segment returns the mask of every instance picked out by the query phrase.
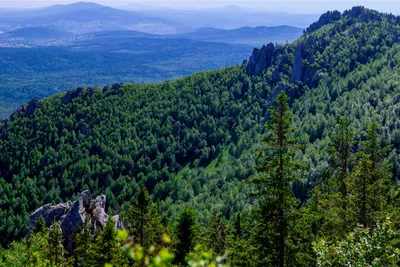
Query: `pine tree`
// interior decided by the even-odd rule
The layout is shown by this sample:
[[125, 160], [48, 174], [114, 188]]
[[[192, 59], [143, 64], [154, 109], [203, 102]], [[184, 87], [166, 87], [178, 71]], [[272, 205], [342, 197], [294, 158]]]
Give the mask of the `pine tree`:
[[93, 254], [93, 234], [91, 229], [90, 226], [88, 218], [86, 217], [84, 225], [80, 228], [79, 232], [76, 234], [75, 239], [75, 248], [74, 252], [75, 262], [77, 266], [87, 267], [90, 266], [91, 256], [96, 256], [94, 255]]
[[164, 233], [164, 228], [161, 217], [159, 214], [159, 207], [153, 203], [151, 199], [145, 186], [144, 187], [143, 183], [139, 191], [132, 200], [130, 205], [127, 211], [124, 216], [124, 218], [127, 223], [127, 227], [132, 235], [135, 242], [139, 244], [147, 250], [150, 246], [155, 245], [160, 243], [161, 238]]
[[221, 255], [224, 254], [226, 247], [226, 239], [228, 232], [228, 228], [224, 219], [222, 213], [217, 213], [212, 219], [210, 223], [210, 226], [207, 233], [208, 245], [217, 255]]
[[235, 239], [238, 239], [242, 237], [242, 230], [241, 221], [241, 217], [240, 213], [237, 213], [235, 217], [234, 232]]
[[45, 221], [43, 217], [41, 215], [36, 222], [34, 229], [33, 227], [33, 232], [34, 234], [41, 233], [46, 233], [47, 231], [47, 229]]
[[64, 261], [64, 255], [65, 251], [63, 245], [64, 240], [63, 239], [59, 222], [55, 220], [53, 224], [50, 229], [49, 238], [49, 258], [53, 266], [62, 266]]
[[106, 226], [102, 229], [95, 240], [92, 260], [92, 265], [104, 267], [106, 263], [112, 263], [113, 259], [118, 257], [121, 254], [119, 244], [118, 244], [116, 231], [114, 228], [114, 222], [110, 216], [107, 222]]
[[177, 223], [175, 227], [175, 235], [176, 239], [175, 250], [175, 263], [179, 265], [185, 265], [185, 259], [188, 253], [194, 248], [198, 233], [197, 217], [196, 217], [195, 213], [192, 209], [186, 208], [180, 213], [178, 218]]
[[351, 155], [352, 155], [351, 146], [353, 142], [353, 133], [349, 129], [349, 124], [347, 119], [340, 119], [339, 124], [337, 128], [337, 133], [333, 135], [333, 139], [331, 145], [331, 153], [337, 181], [337, 187], [343, 198], [347, 198], [347, 191], [346, 182], [347, 176], [349, 172], [349, 163]]
[[275, 100], [277, 107], [273, 107], [269, 110], [270, 118], [267, 124], [268, 132], [268, 136], [262, 140], [265, 148], [259, 155], [261, 163], [256, 168], [258, 172], [258, 176], [250, 181], [255, 185], [257, 190], [255, 194], [259, 202], [258, 217], [255, 234], [255, 240], [258, 246], [259, 261], [258, 265], [263, 265], [284, 266], [287, 247], [288, 226], [291, 214], [297, 203], [291, 188], [291, 184], [296, 178], [296, 173], [300, 166], [291, 159], [295, 156], [296, 141], [292, 136], [295, 130], [291, 126], [293, 116], [289, 108], [288, 102], [289, 97], [282, 91]]
[[377, 125], [374, 121], [369, 128], [366, 137], [366, 141], [362, 143], [363, 147], [363, 151], [359, 152], [359, 161], [353, 172], [349, 178], [349, 203], [355, 222], [363, 225], [364, 228], [372, 228], [376, 226], [377, 219], [386, 205], [387, 198], [389, 187], [389, 183], [391, 175], [388, 167], [384, 160], [384, 157], [386, 149], [381, 149], [379, 136], [377, 132]]

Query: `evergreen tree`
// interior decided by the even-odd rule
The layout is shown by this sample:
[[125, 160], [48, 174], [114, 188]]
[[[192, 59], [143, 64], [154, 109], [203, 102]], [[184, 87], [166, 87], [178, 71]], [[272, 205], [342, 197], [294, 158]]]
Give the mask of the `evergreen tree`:
[[33, 227], [33, 232], [34, 234], [41, 233], [46, 233], [47, 231], [47, 229], [45, 221], [43, 217], [41, 215], [36, 222], [34, 229]]
[[242, 233], [241, 218], [240, 212], [238, 212], [235, 217], [234, 232], [235, 238], [238, 239], [242, 237]]
[[211, 219], [210, 226], [208, 230], [207, 237], [208, 241], [207, 242], [208, 246], [213, 249], [213, 250], [217, 255], [221, 255], [224, 254], [226, 247], [226, 239], [228, 232], [228, 228], [224, 219], [222, 213], [218, 213]]
[[331, 145], [331, 153], [337, 181], [337, 187], [343, 198], [347, 198], [347, 191], [346, 182], [347, 176], [349, 172], [349, 163], [352, 152], [351, 150], [351, 146], [353, 142], [353, 133], [349, 129], [349, 124], [347, 118], [345, 119], [341, 118], [339, 122], [337, 129], [337, 133], [333, 135], [333, 139]]
[[275, 101], [278, 106], [274, 106], [269, 110], [270, 116], [267, 126], [269, 135], [262, 140], [265, 146], [264, 150], [260, 152], [260, 164], [256, 166], [258, 172], [258, 176], [250, 181], [255, 185], [257, 190], [255, 194], [259, 201], [260, 206], [258, 209], [258, 219], [254, 235], [257, 243], [257, 252], [259, 255], [259, 260], [258, 265], [262, 265], [285, 266], [285, 261], [286, 251], [288, 248], [287, 241], [289, 220], [291, 220], [291, 214], [297, 203], [291, 188], [291, 184], [296, 178], [296, 173], [300, 166], [291, 159], [295, 156], [296, 141], [292, 136], [295, 130], [291, 125], [293, 116], [289, 108], [288, 102], [289, 98], [283, 91], [277, 97]]
[[93, 234], [91, 229], [90, 226], [88, 218], [86, 217], [84, 225], [80, 228], [79, 232], [76, 234], [75, 239], [75, 248], [74, 252], [75, 262], [77, 266], [80, 266], [85, 267], [90, 266], [91, 257], [97, 257], [94, 255], [93, 248]]
[[185, 259], [189, 252], [194, 248], [198, 233], [197, 216], [196, 218], [195, 212], [191, 209], [185, 208], [180, 214], [177, 220], [177, 223], [175, 227], [175, 235], [176, 239], [175, 250], [175, 263], [182, 266], [185, 265]]
[[61, 266], [63, 265], [64, 257], [64, 252], [63, 241], [64, 243], [63, 237], [61, 231], [60, 225], [58, 221], [54, 220], [54, 222], [50, 229], [49, 236], [49, 258], [50, 260], [54, 266]]
[[127, 223], [127, 227], [132, 235], [135, 242], [139, 244], [147, 250], [150, 246], [158, 244], [161, 238], [164, 233], [164, 228], [161, 217], [159, 214], [159, 206], [154, 204], [153, 203], [144, 184], [142, 184], [139, 191], [132, 200], [130, 205], [127, 211], [124, 216]]
[[363, 225], [364, 228], [373, 228], [376, 226], [377, 220], [387, 203], [387, 199], [389, 187], [389, 183], [391, 175], [388, 167], [384, 160], [385, 150], [381, 148], [379, 136], [377, 132], [377, 125], [374, 121], [369, 128], [366, 136], [366, 140], [363, 144], [363, 151], [359, 152], [360, 159], [352, 174], [349, 176], [349, 204], [355, 222]]
[[107, 263], [112, 263], [113, 259], [118, 257], [121, 253], [120, 252], [120, 248], [117, 239], [117, 234], [114, 228], [114, 222], [111, 217], [110, 217], [106, 225], [100, 232], [95, 240], [94, 245], [92, 261], [92, 265], [102, 267]]

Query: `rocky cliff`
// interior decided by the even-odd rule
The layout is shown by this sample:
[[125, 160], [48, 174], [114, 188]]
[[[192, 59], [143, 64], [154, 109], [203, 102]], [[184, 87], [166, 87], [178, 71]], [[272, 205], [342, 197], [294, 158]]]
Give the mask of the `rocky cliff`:
[[261, 49], [257, 49], [257, 48], [254, 49], [252, 54], [249, 59], [246, 69], [248, 75], [250, 75], [250, 76], [259, 74], [264, 70], [265, 70], [271, 66], [272, 62], [272, 60], [275, 49], [274, 44], [270, 43], [266, 46], [264, 45]]
[[[36, 222], [40, 217], [44, 218], [47, 227], [50, 228], [55, 220], [60, 223], [61, 229], [65, 242], [65, 247], [69, 252], [73, 252], [73, 243], [75, 236], [79, 229], [85, 222], [87, 218], [95, 234], [98, 229], [99, 229], [105, 226], [109, 218], [105, 211], [106, 203], [106, 197], [104, 194], [93, 199], [89, 191], [84, 191], [78, 200], [73, 203], [69, 202], [53, 205], [47, 204], [37, 209], [29, 218], [29, 229], [33, 228], [36, 224]], [[115, 228], [122, 229], [124, 226], [118, 214], [112, 217], [115, 224]]]

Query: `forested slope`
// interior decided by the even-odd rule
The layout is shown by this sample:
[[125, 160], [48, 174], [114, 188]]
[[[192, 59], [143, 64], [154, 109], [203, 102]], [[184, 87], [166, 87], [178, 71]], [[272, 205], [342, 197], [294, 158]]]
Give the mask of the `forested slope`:
[[400, 18], [357, 7], [343, 13], [329, 12], [321, 16], [320, 20], [308, 28], [303, 36], [293, 44], [274, 47], [265, 69], [260, 74], [249, 76], [244, 65], [214, 71], [197, 73], [175, 81], [146, 85], [127, 84], [95, 89], [80, 89], [64, 94], [52, 96], [33, 106], [33, 113], [28, 107], [15, 114], [1, 126], [0, 135], [0, 233], [2, 246], [25, 234], [29, 215], [34, 209], [48, 202], [56, 203], [74, 198], [84, 189], [89, 189], [95, 194], [105, 192], [109, 203], [108, 212], [124, 210], [126, 202], [137, 192], [140, 184], [144, 183], [155, 198], [161, 200], [162, 211], [172, 218], [186, 205], [196, 209], [202, 222], [207, 222], [212, 214], [220, 210], [228, 220], [234, 213], [252, 208], [254, 201], [248, 198], [249, 186], [245, 181], [255, 173], [256, 150], [259, 145], [259, 134], [263, 133], [266, 112], [276, 95], [283, 90], [290, 96], [297, 136], [303, 146], [297, 157], [307, 166], [299, 181], [292, 184], [295, 195], [305, 202], [310, 196], [309, 191], [329, 164], [329, 147], [340, 117], [347, 117], [351, 129], [356, 133], [353, 151], [359, 151], [358, 141], [365, 140], [365, 131], [374, 117], [378, 122], [383, 145], [392, 145], [387, 153], [395, 180], [400, 173], [398, 151], [400, 143], [398, 94], [400, 90], [398, 72], [400, 66], [399, 41]]

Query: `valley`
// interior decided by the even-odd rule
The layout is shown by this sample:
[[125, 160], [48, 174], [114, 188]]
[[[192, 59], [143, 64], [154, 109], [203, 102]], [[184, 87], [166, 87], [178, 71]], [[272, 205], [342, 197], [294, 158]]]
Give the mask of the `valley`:
[[[5, 104], [23, 98], [26, 103], [0, 123], [0, 265], [87, 266], [230, 266], [398, 266], [400, 262], [400, 212], [398, 187], [400, 176], [400, 17], [357, 6], [345, 11], [328, 11], [303, 30], [294, 27], [227, 29], [206, 28], [174, 36], [156, 36], [152, 33], [122, 30], [87, 32], [74, 42], [60, 46], [0, 49], [0, 68], [7, 71], [0, 77], [3, 82], [0, 92]], [[276, 40], [282, 36], [302, 35], [284, 42], [270, 40], [257, 48], [240, 42], [261, 33]], [[15, 81], [30, 80], [28, 87]], [[42, 99], [28, 100], [38, 94]]]

